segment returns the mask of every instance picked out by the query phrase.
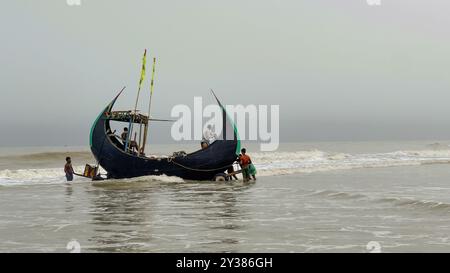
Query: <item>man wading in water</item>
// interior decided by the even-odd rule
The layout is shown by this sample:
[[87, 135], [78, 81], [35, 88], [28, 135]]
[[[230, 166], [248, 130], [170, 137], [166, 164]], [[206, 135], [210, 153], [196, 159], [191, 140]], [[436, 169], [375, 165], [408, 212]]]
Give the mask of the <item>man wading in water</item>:
[[67, 181], [71, 181], [73, 180], [73, 176], [74, 172], [71, 162], [71, 158], [70, 157], [66, 157], [66, 163], [64, 167], [64, 173], [65, 171]]
[[244, 147], [241, 151], [242, 154], [239, 157], [239, 162], [241, 166], [243, 177], [244, 182], [248, 182], [251, 178], [252, 175], [253, 177], [253, 179], [256, 180], [256, 170], [254, 167], [250, 158], [246, 153], [246, 149]]

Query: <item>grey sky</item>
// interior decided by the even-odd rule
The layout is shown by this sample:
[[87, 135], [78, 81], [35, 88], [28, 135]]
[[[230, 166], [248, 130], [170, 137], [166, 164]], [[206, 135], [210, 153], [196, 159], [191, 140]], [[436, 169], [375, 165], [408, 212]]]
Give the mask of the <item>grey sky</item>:
[[[98, 113], [122, 86], [127, 85], [127, 90], [117, 106], [130, 109], [134, 103], [143, 49], [149, 49], [149, 57], [156, 56], [158, 60], [153, 115], [159, 117], [169, 117], [171, 106], [181, 103], [192, 105], [194, 95], [204, 96], [205, 100], [211, 99], [208, 90], [213, 87], [226, 104], [280, 104], [281, 136], [283, 141], [323, 140], [434, 139], [450, 139], [450, 54], [449, 1], [381, 0], [381, 7], [368, 6], [364, 0], [326, 1], [322, 0], [306, 1], [241, 1], [156, 1], [82, 0], [81, 7], [68, 6], [65, 0], [2, 1], [0, 12], [0, 76], [0, 122], [2, 129], [2, 145], [87, 145], [90, 125]], [[164, 142], [171, 132], [168, 125], [154, 125], [152, 133], [154, 142]], [[143, 105], [147, 103], [148, 77], [142, 97]]]

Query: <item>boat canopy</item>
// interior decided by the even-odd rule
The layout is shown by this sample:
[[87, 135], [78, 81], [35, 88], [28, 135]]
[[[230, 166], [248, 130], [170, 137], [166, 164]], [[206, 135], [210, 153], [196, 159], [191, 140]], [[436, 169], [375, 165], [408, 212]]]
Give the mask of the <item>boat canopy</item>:
[[147, 115], [142, 114], [138, 113], [134, 113], [133, 111], [130, 110], [126, 111], [115, 111], [107, 112], [105, 117], [109, 120], [117, 121], [122, 122], [130, 122], [141, 124], [148, 124], [149, 119]]

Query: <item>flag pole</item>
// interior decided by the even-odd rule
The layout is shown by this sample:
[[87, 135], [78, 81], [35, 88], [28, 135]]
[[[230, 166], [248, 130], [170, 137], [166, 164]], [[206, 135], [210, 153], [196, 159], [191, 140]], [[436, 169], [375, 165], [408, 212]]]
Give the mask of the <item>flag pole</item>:
[[148, 117], [147, 124], [145, 127], [144, 136], [142, 145], [143, 145], [142, 150], [143, 154], [145, 151], [145, 147], [147, 140], [148, 131], [151, 114], [150, 116], [151, 108], [152, 98], [154, 86], [155, 66], [156, 66], [156, 58], [153, 58], [153, 64], [151, 80], [150, 93], [149, 104], [148, 113]]
[[137, 109], [141, 87], [143, 81], [145, 76], [146, 54], [147, 50], [145, 48], [144, 53], [144, 54], [142, 62], [142, 66], [141, 75], [139, 83], [137, 95], [134, 110], [135, 111], [130, 114], [132, 114], [132, 118], [130, 120], [128, 128], [129, 127], [127, 138], [125, 145], [125, 151], [127, 152], [128, 147], [131, 139], [135, 117]]

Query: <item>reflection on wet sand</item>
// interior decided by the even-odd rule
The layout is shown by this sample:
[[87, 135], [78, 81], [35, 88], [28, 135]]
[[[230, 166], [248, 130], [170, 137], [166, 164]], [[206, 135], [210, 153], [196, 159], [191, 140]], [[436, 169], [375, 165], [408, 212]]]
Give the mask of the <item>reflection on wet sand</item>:
[[74, 207], [72, 203], [73, 188], [71, 184], [69, 183], [65, 185], [65, 194], [67, 198], [65, 200], [65, 212], [68, 213], [73, 212], [74, 208]]
[[147, 190], [134, 187], [113, 187], [116, 185], [108, 185], [105, 187], [94, 187], [88, 192], [90, 197], [91, 206], [89, 213], [92, 217], [92, 223], [94, 226], [94, 234], [90, 240], [97, 248], [92, 250], [99, 251], [134, 251], [133, 243], [144, 243], [149, 241], [151, 233], [141, 231], [143, 227], [148, 227], [152, 214], [150, 213], [152, 205], [152, 197], [151, 199]]
[[221, 184], [206, 182], [167, 183], [152, 181], [130, 182], [109, 182], [101, 184], [96, 184], [89, 192], [91, 206], [90, 213], [95, 234], [89, 239], [96, 248], [92, 251], [140, 251], [151, 252], [163, 249], [168, 250], [167, 245], [172, 245], [171, 251], [204, 251], [209, 248], [229, 252], [238, 251], [233, 246], [240, 243], [240, 239], [234, 235], [246, 228], [242, 226], [242, 219], [246, 218], [246, 213], [242, 206], [239, 206], [239, 196], [253, 185], [238, 183], [232, 184]]

